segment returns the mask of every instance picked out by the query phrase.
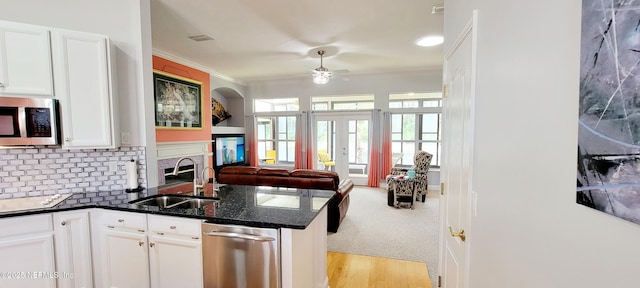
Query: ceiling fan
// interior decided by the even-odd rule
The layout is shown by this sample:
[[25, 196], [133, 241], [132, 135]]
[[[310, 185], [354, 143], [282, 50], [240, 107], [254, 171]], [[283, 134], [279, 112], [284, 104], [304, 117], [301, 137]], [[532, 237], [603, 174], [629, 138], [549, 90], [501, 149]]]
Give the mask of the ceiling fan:
[[313, 82], [316, 84], [326, 84], [329, 82], [329, 78], [332, 76], [332, 72], [330, 72], [327, 68], [323, 66], [323, 57], [326, 51], [322, 50], [318, 50], [317, 52], [320, 57], [320, 67], [314, 69], [313, 74]]

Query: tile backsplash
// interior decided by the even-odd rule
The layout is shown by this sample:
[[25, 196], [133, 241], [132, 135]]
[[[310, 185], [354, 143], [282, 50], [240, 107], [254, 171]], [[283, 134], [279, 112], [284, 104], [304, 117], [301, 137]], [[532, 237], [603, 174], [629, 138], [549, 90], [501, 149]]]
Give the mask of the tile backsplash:
[[145, 147], [123, 147], [116, 149], [96, 149], [66, 150], [55, 148], [32, 148], [0, 149], [0, 199], [49, 195], [60, 193], [73, 193], [107, 191], [122, 191], [126, 188], [127, 182], [125, 163], [132, 159], [137, 161], [138, 181], [142, 187], [146, 187], [146, 170]]

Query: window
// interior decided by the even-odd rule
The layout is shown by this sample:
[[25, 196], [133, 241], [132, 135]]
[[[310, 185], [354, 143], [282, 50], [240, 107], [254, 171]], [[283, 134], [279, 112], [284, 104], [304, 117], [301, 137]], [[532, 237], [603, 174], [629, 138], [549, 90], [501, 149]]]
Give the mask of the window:
[[258, 150], [258, 154], [261, 164], [280, 164], [293, 165], [295, 158], [295, 142], [296, 116], [274, 116], [272, 117], [257, 117]]
[[254, 112], [266, 112], [287, 111], [298, 111], [299, 107], [298, 98], [279, 98], [275, 99], [254, 99]]
[[439, 92], [435, 93], [415, 93], [393, 94], [389, 95], [389, 106], [391, 113], [391, 129], [392, 153], [404, 153], [398, 165], [412, 165], [414, 156], [416, 151], [423, 150], [429, 152], [434, 156], [430, 165], [438, 167], [440, 165], [441, 151], [442, 102], [442, 94]]
[[254, 99], [254, 110], [256, 117], [256, 129], [258, 141], [257, 152], [260, 164], [285, 165], [293, 165], [295, 161], [296, 116], [296, 112], [299, 111], [299, 98], [277, 98], [275, 99]]
[[322, 96], [312, 97], [312, 110], [315, 111], [340, 110], [369, 110], [374, 109], [374, 95], [338, 95], [336, 96]]

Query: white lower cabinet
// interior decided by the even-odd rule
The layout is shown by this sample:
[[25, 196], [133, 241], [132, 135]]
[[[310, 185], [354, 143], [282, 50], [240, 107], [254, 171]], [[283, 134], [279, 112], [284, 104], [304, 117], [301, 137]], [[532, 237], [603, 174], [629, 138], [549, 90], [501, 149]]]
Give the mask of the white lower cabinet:
[[60, 274], [57, 280], [57, 287], [62, 288], [68, 287], [71, 288], [93, 287], [93, 275], [91, 256], [91, 239], [89, 221], [89, 210], [74, 210], [76, 211], [58, 212], [53, 214], [53, 221], [55, 242], [56, 270]]
[[56, 274], [54, 252], [54, 239], [51, 214], [42, 214], [40, 215], [13, 217], [0, 220], [0, 265], [0, 273], [4, 273], [0, 279], [0, 287], [6, 288], [17, 287], [56, 287]]
[[148, 214], [151, 282], [152, 287], [156, 288], [187, 287], [199, 288], [203, 286], [202, 249], [201, 234], [201, 221], [199, 220], [153, 215]]
[[148, 251], [147, 248], [147, 238], [146, 234], [119, 230], [112, 228], [105, 228], [103, 236], [104, 241], [102, 249], [104, 257], [103, 262], [103, 283], [102, 287], [149, 287]]
[[200, 225], [200, 220], [166, 216], [150, 215], [109, 210], [104, 210], [91, 221], [99, 226], [93, 233], [99, 233], [98, 239], [94, 239], [94, 253], [95, 265], [94, 274], [99, 287], [151, 287], [155, 288], [166, 287], [203, 287], [202, 255]]
[[123, 288], [132, 287], [150, 287], [149, 280], [147, 237], [146, 232], [146, 214], [100, 209], [91, 214], [92, 231], [93, 239], [94, 276], [97, 287], [118, 287]]

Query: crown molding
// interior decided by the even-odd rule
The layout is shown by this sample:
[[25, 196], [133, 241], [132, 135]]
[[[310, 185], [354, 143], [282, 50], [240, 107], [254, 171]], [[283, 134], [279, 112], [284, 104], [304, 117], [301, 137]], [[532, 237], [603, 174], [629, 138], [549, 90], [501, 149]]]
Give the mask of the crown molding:
[[180, 57], [175, 55], [168, 52], [153, 48], [151, 53], [156, 56], [188, 66], [208, 73], [212, 76], [217, 78], [237, 84], [246, 86], [247, 84], [242, 81], [235, 79], [225, 75], [218, 72], [214, 69], [186, 59]]

